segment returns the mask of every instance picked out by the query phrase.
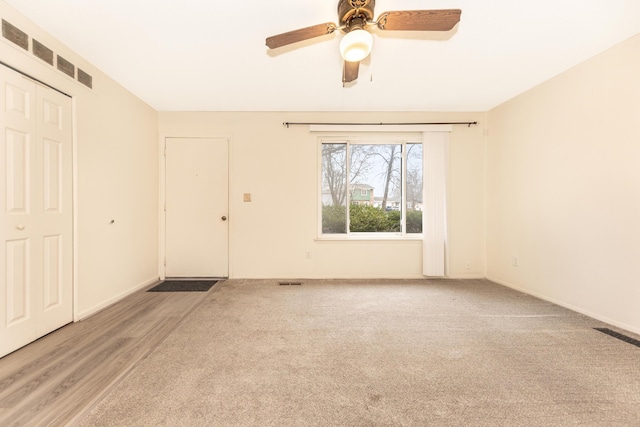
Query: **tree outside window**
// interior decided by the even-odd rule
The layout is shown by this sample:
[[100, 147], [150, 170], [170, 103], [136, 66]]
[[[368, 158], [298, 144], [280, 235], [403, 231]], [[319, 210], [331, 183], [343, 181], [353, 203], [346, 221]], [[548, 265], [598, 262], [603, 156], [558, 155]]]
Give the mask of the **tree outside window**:
[[404, 142], [380, 143], [322, 142], [322, 234], [389, 233], [402, 234], [422, 232], [422, 147], [420, 143]]

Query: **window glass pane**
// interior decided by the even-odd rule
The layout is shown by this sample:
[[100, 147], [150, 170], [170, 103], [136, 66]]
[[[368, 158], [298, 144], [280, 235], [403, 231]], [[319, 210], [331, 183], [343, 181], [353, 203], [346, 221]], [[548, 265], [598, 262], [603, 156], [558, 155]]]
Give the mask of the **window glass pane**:
[[402, 180], [402, 144], [397, 144], [351, 144], [349, 187], [349, 231], [354, 232], [401, 232]]
[[343, 143], [339, 144], [322, 144], [322, 232], [326, 234], [346, 233], [347, 215], [346, 203], [347, 203], [346, 191], [347, 165], [347, 145]]
[[406, 233], [422, 233], [423, 181], [423, 161], [422, 144], [410, 143], [406, 145], [407, 149], [406, 184]]

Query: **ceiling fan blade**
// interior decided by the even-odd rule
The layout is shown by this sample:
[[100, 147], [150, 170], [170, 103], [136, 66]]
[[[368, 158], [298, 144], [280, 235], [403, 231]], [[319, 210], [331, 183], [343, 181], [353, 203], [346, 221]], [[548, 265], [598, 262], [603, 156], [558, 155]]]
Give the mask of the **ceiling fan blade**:
[[344, 61], [343, 74], [343, 79], [342, 77], [343, 84], [354, 81], [358, 78], [359, 66], [359, 62], [352, 62]]
[[383, 30], [418, 31], [446, 31], [450, 30], [460, 21], [461, 9], [444, 9], [442, 10], [413, 10], [385, 12], [378, 18], [377, 23], [378, 27]]
[[273, 49], [297, 42], [324, 35], [334, 32], [338, 28], [335, 24], [329, 22], [295, 30], [266, 38], [266, 45], [271, 49]]

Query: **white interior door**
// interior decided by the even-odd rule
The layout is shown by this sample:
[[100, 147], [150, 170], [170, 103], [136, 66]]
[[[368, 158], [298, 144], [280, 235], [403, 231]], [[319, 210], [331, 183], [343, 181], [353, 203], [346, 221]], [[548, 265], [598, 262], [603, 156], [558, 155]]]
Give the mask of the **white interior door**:
[[0, 229], [1, 233], [0, 260], [2, 266], [0, 277], [0, 357], [72, 321], [73, 312], [72, 271], [72, 141], [71, 99], [57, 92], [36, 83], [0, 65], [1, 98], [0, 163], [4, 169], [0, 175]]
[[228, 140], [224, 138], [166, 138], [165, 143], [166, 180], [165, 269], [165, 277], [228, 277]]

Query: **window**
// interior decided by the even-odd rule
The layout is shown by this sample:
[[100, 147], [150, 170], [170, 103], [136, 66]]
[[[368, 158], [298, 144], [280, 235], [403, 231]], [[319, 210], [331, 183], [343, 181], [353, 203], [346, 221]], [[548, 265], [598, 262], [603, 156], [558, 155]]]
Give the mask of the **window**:
[[355, 235], [363, 233], [381, 235], [402, 235], [422, 233], [422, 222], [423, 166], [421, 142], [396, 140], [380, 141], [335, 141], [323, 140], [321, 144], [322, 165], [321, 170], [321, 199], [322, 235]]

